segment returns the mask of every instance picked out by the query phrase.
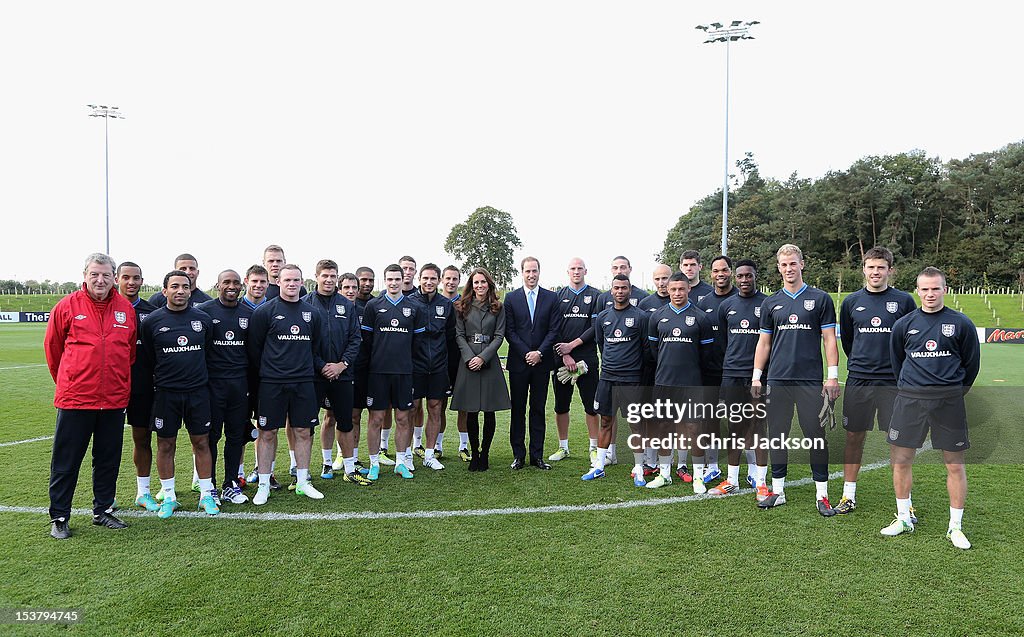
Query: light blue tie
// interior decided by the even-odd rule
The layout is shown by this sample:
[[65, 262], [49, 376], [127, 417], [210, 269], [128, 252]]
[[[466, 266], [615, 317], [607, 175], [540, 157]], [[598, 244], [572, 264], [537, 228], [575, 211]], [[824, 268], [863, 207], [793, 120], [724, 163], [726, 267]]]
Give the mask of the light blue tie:
[[536, 300], [535, 302], [535, 290], [531, 290], [528, 295], [528, 304], [531, 320], [531, 324], [534, 319]]

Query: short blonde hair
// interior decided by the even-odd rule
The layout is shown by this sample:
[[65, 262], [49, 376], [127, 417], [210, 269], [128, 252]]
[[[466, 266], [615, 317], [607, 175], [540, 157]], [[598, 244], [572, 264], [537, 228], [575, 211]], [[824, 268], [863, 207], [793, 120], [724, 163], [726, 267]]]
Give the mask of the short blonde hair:
[[777, 259], [783, 255], [787, 255], [796, 254], [799, 260], [803, 260], [802, 252], [799, 247], [793, 244], [783, 244], [778, 250], [776, 254]]

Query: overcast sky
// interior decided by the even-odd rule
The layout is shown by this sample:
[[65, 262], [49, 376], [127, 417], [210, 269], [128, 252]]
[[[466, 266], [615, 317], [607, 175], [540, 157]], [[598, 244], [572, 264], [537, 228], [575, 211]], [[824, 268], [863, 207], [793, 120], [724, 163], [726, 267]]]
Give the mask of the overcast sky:
[[766, 177], [816, 177], [866, 156], [921, 149], [944, 160], [990, 150], [1024, 138], [1018, 73], [1023, 49], [1015, 30], [1024, 12], [1019, 2], [602, 2], [417, 2], [4, 3], [0, 11], [0, 200], [6, 239], [0, 278], [80, 280], [84, 255], [104, 248], [104, 120], [88, 117], [87, 103], [118, 105], [127, 119], [109, 122], [111, 256], [141, 263], [148, 283], [158, 283], [180, 251], [199, 257], [202, 288], [213, 285], [217, 271], [257, 263], [266, 243], [280, 243], [310, 278], [315, 261], [329, 256], [351, 271], [365, 263], [378, 271], [405, 253], [444, 266], [452, 260], [441, 248], [449, 230], [479, 206], [492, 205], [513, 215], [525, 253], [540, 257], [542, 285], [562, 284], [569, 256], [584, 257], [595, 285], [606, 283], [611, 256], [625, 253], [646, 285], [667, 232], [695, 201], [721, 187], [723, 173], [725, 45], [705, 45], [696, 23], [759, 19], [750, 39], [731, 46], [730, 162], [751, 150]]

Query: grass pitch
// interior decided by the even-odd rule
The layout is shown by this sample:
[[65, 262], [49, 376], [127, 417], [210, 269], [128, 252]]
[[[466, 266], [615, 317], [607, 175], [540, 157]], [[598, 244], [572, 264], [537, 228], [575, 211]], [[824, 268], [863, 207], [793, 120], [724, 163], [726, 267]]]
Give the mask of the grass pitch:
[[[315, 482], [327, 497], [319, 503], [277, 491], [265, 508], [226, 506], [220, 518], [127, 514], [130, 528], [118, 533], [90, 526], [87, 515], [72, 515], [73, 539], [60, 543], [49, 538], [46, 513], [0, 510], [0, 608], [78, 608], [84, 620], [76, 626], [0, 624], [0, 634], [274, 635], [297, 634], [507, 635], [525, 633], [561, 635], [854, 635], [1003, 635], [1024, 633], [1018, 584], [1024, 580], [1024, 551], [1016, 530], [1015, 486], [1024, 476], [1018, 465], [971, 465], [965, 529], [975, 548], [960, 552], [944, 539], [948, 513], [943, 467], [931, 463], [915, 467], [914, 501], [921, 521], [914, 535], [892, 539], [878, 535], [894, 509], [889, 468], [862, 473], [856, 512], [826, 520], [815, 514], [813, 485], [787, 487], [788, 506], [758, 512], [751, 494], [694, 501], [681, 482], [654, 492], [632, 487], [628, 464], [610, 467], [606, 480], [583, 484], [578, 477], [587, 469], [585, 430], [578, 405], [574, 405], [570, 458], [549, 471], [508, 471], [507, 414], [500, 416], [490, 472], [472, 475], [452, 454], [458, 446], [453, 422], [446, 439], [447, 470], [437, 473], [421, 467], [411, 482], [386, 473], [374, 487], [356, 488], [339, 480]], [[0, 326], [0, 444], [53, 434], [52, 382], [43, 363], [41, 325]], [[0, 506], [46, 508], [50, 440], [0, 447]], [[1003, 385], [1017, 392], [1024, 381], [1015, 345], [984, 345], [981, 385]], [[436, 512], [539, 507], [565, 504], [563, 511], [386, 519], [341, 519], [340, 513]], [[195, 507], [197, 495], [187, 492], [189, 461], [185, 436], [179, 437], [178, 482], [183, 511]], [[127, 434], [117, 498], [127, 507], [135, 493], [130, 438]], [[90, 507], [91, 489], [86, 465], [75, 498], [75, 510]], [[885, 443], [875, 432], [865, 463], [884, 456]], [[321, 513], [324, 519], [270, 519], [269, 514]], [[808, 476], [807, 466], [791, 465], [790, 481]], [[557, 446], [553, 422], [549, 422], [547, 453]], [[260, 514], [262, 520], [231, 517], [235, 511]], [[842, 478], [833, 481], [830, 495], [838, 501]], [[639, 499], [655, 505], [616, 508]], [[833, 449], [841, 448], [842, 436], [832, 432]], [[277, 464], [288, 466], [283, 443]]]

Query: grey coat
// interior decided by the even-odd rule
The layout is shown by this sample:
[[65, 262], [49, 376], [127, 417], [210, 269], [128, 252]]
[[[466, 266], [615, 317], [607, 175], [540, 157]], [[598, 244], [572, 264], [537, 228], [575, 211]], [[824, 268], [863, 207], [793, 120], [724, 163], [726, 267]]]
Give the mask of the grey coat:
[[[505, 310], [504, 305], [496, 316], [475, 301], [465, 319], [456, 313], [456, 340], [461, 358], [450, 408], [457, 411], [476, 412], [482, 411], [487, 412], [508, 410], [511, 406], [506, 380], [497, 353], [504, 339], [505, 327]], [[487, 363], [487, 367], [475, 372], [470, 370], [465, 364], [475, 356], [479, 356]], [[491, 340], [486, 343], [473, 343], [473, 334], [491, 335]]]

